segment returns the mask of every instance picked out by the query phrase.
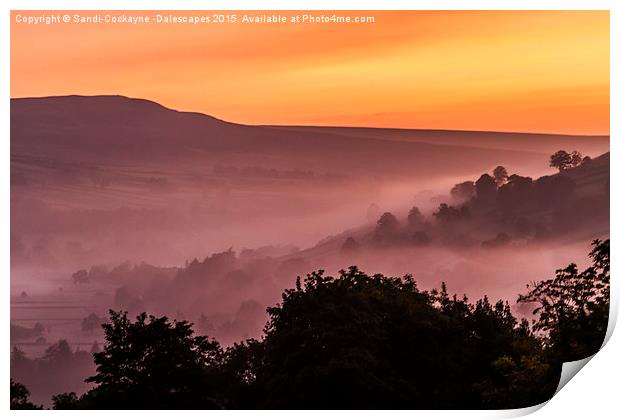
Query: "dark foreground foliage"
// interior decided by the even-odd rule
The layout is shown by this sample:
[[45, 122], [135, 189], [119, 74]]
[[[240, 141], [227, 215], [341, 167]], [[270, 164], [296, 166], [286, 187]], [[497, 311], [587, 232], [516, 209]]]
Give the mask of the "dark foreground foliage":
[[[531, 328], [526, 320], [517, 321], [506, 302], [491, 303], [486, 297], [472, 304], [465, 297], [449, 296], [444, 285], [440, 290], [420, 291], [412, 277], [370, 276], [352, 267], [335, 278], [316, 271], [283, 293], [281, 304], [267, 310], [270, 318], [261, 341], [249, 340], [225, 349], [208, 337], [194, 335], [191, 324], [142, 314], [133, 323], [124, 312], [111, 312], [110, 322], [104, 325], [106, 341], [103, 351], [94, 354], [97, 373], [88, 379], [96, 387], [79, 397], [72, 392], [54, 396], [55, 409], [90, 409], [149, 408], [153, 409], [274, 408], [312, 409], [357, 408], [415, 409], [518, 408], [540, 403], [552, 397], [557, 385], [562, 362], [589, 356], [599, 349], [605, 336], [609, 303], [609, 245], [608, 241], [594, 241], [592, 254], [593, 265], [580, 273], [574, 264], [558, 271], [555, 278], [531, 285], [528, 293], [520, 297], [520, 301], [535, 303], [537, 319]], [[11, 381], [11, 408], [37, 408], [28, 402], [28, 390]]]
[[10, 410], [26, 410], [41, 409], [41, 407], [36, 405], [29, 401], [30, 392], [28, 390], [23, 384], [16, 382], [11, 378], [10, 383]]

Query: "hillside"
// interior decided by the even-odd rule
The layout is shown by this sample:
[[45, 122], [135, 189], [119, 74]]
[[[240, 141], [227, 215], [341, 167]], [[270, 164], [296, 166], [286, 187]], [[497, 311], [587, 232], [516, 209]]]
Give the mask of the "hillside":
[[306, 168], [310, 165], [321, 170], [337, 167], [342, 171], [386, 175], [431, 176], [440, 168], [444, 175], [477, 172], [500, 162], [507, 166], [540, 171], [544, 169], [546, 155], [561, 144], [578, 147], [585, 153], [599, 149], [609, 142], [607, 137], [551, 136], [528, 134], [464, 132], [454, 131], [396, 130], [358, 128], [284, 127], [249, 126], [225, 122], [204, 114], [174, 111], [150, 101], [116, 96], [67, 96], [57, 97], [11, 99], [11, 153], [15, 156], [44, 157], [50, 160], [97, 163], [147, 163], [151, 165], [168, 165], [172, 162], [197, 162], [203, 164], [232, 163], [251, 160], [267, 167]]
[[[587, 241], [599, 236], [603, 237], [609, 235], [609, 195], [610, 155], [608, 151], [585, 164], [553, 175], [539, 178], [533, 181], [534, 186], [548, 180], [554, 181], [566, 177], [574, 181], [574, 188], [569, 197], [559, 198], [557, 204], [541, 205], [532, 197], [521, 205], [507, 208], [498, 203], [480, 206], [474, 201], [464, 204], [472, 210], [471, 218], [460, 223], [448, 227], [448, 233], [454, 237], [455, 232], [468, 234], [478, 238], [476, 242], [470, 245], [480, 246], [483, 238], [492, 240], [494, 234], [504, 229], [508, 235], [521, 242], [525, 239], [532, 241], [539, 241], [553, 238], [571, 241], [576, 239]], [[339, 254], [344, 243], [348, 238], [353, 238], [363, 247], [375, 247], [373, 243], [376, 225], [369, 225], [350, 229], [326, 238], [313, 247], [305, 249], [283, 258], [319, 259]], [[534, 230], [521, 237], [514, 230], [514, 226], [507, 227], [505, 223], [507, 218], [511, 221], [524, 220], [535, 220], [540, 222], [547, 236], [541, 235], [537, 238]], [[425, 216], [431, 222], [417, 228], [425, 231], [432, 238], [445, 240], [446, 228], [436, 222], [430, 213]], [[395, 214], [406, 224], [406, 214]], [[447, 246], [455, 245], [446, 241]], [[557, 226], [559, 218], [562, 226]], [[555, 195], [551, 190], [548, 195]]]
[[[189, 255], [203, 255], [230, 246], [237, 248], [293, 244], [305, 249], [331, 234], [361, 225], [368, 220], [367, 210], [372, 203], [379, 203], [383, 210], [424, 206], [429, 218], [436, 200], [415, 203], [418, 192], [428, 198], [446, 193], [456, 182], [473, 179], [501, 164], [512, 172], [536, 177], [552, 172], [548, 165], [549, 150], [578, 148], [585, 154], [608, 145], [608, 138], [504, 133], [316, 127], [280, 127], [248, 126], [226, 122], [204, 114], [174, 111], [150, 101], [117, 96], [63, 97], [11, 99], [11, 221], [15, 244], [14, 261], [77, 265], [103, 255], [110, 261], [130, 259], [179, 264]], [[131, 245], [145, 235], [150, 239]], [[167, 249], [172, 240], [176, 244], [173, 250]]]
[[609, 136], [599, 135], [570, 135], [531, 133], [478, 131], [465, 131], [426, 129], [418, 129], [337, 127], [288, 126], [282, 127], [273, 126], [272, 128], [294, 131], [320, 133], [332, 133], [346, 136], [368, 138], [376, 138], [419, 143], [431, 143], [435, 145], [454, 146], [464, 145], [488, 149], [522, 151], [553, 153], [559, 149], [574, 150], [579, 150], [588, 155], [597, 156], [609, 150]]

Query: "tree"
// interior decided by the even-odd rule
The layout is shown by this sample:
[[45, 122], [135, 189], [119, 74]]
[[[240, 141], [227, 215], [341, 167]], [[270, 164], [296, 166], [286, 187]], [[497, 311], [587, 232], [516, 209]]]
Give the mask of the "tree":
[[542, 395], [553, 396], [559, 380], [558, 369], [549, 364], [542, 355], [534, 355], [524, 356], [516, 359], [505, 355], [498, 358], [491, 363], [492, 372], [490, 376], [474, 386], [481, 395], [483, 405], [488, 409], [499, 409], [518, 408], [526, 406], [529, 401], [535, 401]]
[[68, 391], [85, 392], [87, 387], [84, 382], [85, 378], [93, 373], [93, 362], [91, 353], [78, 350], [72, 351], [66, 340], [62, 340], [48, 347], [42, 357], [30, 359], [26, 357], [24, 353], [15, 348], [11, 355], [11, 375], [14, 380], [27, 385], [33, 396], [38, 400], [61, 392]]
[[556, 168], [561, 172], [567, 169], [579, 166], [582, 162], [582, 156], [580, 152], [576, 151], [569, 153], [564, 150], [560, 150], [551, 155], [550, 160], [550, 166]]
[[502, 166], [497, 166], [493, 171], [493, 177], [497, 186], [499, 187], [503, 185], [508, 181], [509, 175], [506, 169]]
[[497, 195], [497, 201], [499, 206], [505, 211], [509, 211], [516, 208], [527, 206], [533, 201], [534, 195], [534, 183], [531, 177], [523, 177], [516, 174], [513, 174], [508, 177], [508, 181], [499, 187]]
[[341, 252], [346, 253], [353, 253], [359, 250], [360, 246], [360, 244], [352, 237], [347, 237], [345, 241], [343, 243], [341, 247]]
[[63, 339], [57, 342], [46, 349], [44, 354], [42, 360], [50, 364], [61, 365], [66, 365], [70, 363], [73, 356], [73, 352], [67, 340]]
[[221, 394], [226, 396], [227, 406], [238, 409], [252, 409], [258, 407], [261, 403], [257, 386], [257, 375], [262, 368], [264, 361], [264, 343], [261, 341], [250, 339], [243, 342], [234, 344], [225, 351], [222, 364], [221, 363], [222, 385]]
[[582, 164], [582, 160], [583, 161], [581, 153], [577, 151], [573, 151], [571, 154], [571, 167], [576, 167]]
[[470, 213], [467, 206], [461, 206], [460, 208], [449, 206], [445, 203], [441, 203], [437, 211], [432, 214], [440, 221], [446, 223], [454, 222], [466, 219], [470, 217]]
[[26, 410], [41, 409], [41, 406], [36, 405], [29, 401], [30, 392], [23, 384], [16, 382], [11, 377], [10, 382], [10, 410]]
[[100, 327], [102, 323], [102, 319], [100, 317], [93, 313], [92, 313], [82, 320], [81, 327], [82, 331], [87, 331], [91, 332]]
[[407, 222], [409, 227], [417, 227], [425, 223], [425, 219], [423, 215], [418, 207], [414, 206], [415, 207], [412, 207], [408, 213], [407, 218]]
[[[388, 277], [378, 274], [370, 276], [352, 267], [335, 277], [325, 276], [321, 271], [310, 274], [303, 280], [297, 279], [296, 288], [285, 290], [281, 304], [268, 309], [270, 319], [266, 327], [260, 362], [254, 365], [253, 388], [260, 408], [463, 408], [484, 407], [481, 393], [476, 384], [483, 383], [493, 374], [492, 362], [505, 355], [518, 358], [533, 356], [540, 350], [539, 342], [524, 325], [518, 324], [503, 301], [491, 306], [487, 299], [472, 305], [465, 300], [449, 296], [445, 288], [440, 292], [421, 292], [412, 277]], [[542, 401], [551, 395], [532, 393], [527, 400], [520, 395], [512, 395], [511, 406], [526, 406]]]
[[577, 184], [574, 180], [567, 176], [561, 174], [557, 174], [552, 176], [544, 176], [540, 178], [533, 184], [534, 188], [534, 194], [539, 204], [548, 207], [560, 207], [570, 199], [571, 199], [576, 189]]
[[52, 408], [55, 410], [59, 410], [78, 409], [82, 408], [80, 405], [80, 400], [75, 392], [69, 392], [52, 396]]
[[73, 283], [77, 285], [77, 284], [81, 284], [88, 283], [89, 281], [88, 277], [88, 273], [86, 270], [82, 269], [75, 272], [72, 275], [72, 277]]
[[399, 229], [400, 225], [397, 218], [390, 212], [386, 212], [381, 216], [377, 222], [377, 231], [384, 233], [393, 233]]
[[484, 174], [479, 177], [475, 184], [476, 192], [476, 198], [483, 203], [489, 203], [493, 201], [497, 192], [497, 186], [496, 182], [494, 178], [487, 174]]
[[[491, 302], [486, 296], [472, 304], [467, 298], [449, 294], [444, 283], [439, 290], [421, 291], [411, 275], [389, 277], [381, 274], [369, 275], [352, 266], [333, 277], [318, 271], [296, 280], [295, 287], [284, 291], [281, 303], [267, 309], [269, 317], [262, 340], [248, 340], [223, 350], [215, 340], [194, 335], [191, 323], [141, 314], [132, 323], [125, 312], [110, 312], [110, 321], [104, 325], [105, 343], [104, 350], [94, 355], [98, 373], [88, 379], [96, 387], [80, 397], [71, 392], [55, 395], [53, 408], [153, 408], [324, 409], [347, 408], [434, 409], [517, 408], [539, 404], [552, 396], [558, 383], [562, 362], [590, 356], [599, 348], [605, 335], [609, 313], [610, 241], [595, 240], [590, 254], [592, 265], [581, 272], [574, 263], [557, 271], [555, 278], [535, 283], [517, 301], [535, 304], [534, 314], [538, 317], [531, 328], [527, 320], [517, 320], [506, 301]], [[62, 341], [48, 349], [38, 364], [68, 369], [67, 361], [74, 357], [68, 344]], [[11, 403], [27, 403], [28, 392], [12, 382]], [[16, 348], [11, 356], [11, 368], [26, 361], [25, 355]], [[254, 316], [259, 305], [250, 304], [248, 313]]]
[[537, 305], [533, 312], [538, 318], [533, 325], [534, 331], [541, 331], [547, 335], [548, 346], [562, 362], [585, 358], [595, 353], [601, 346], [606, 333], [609, 313], [609, 297], [610, 243], [609, 239], [603, 241], [598, 239], [592, 242], [593, 248], [589, 255], [592, 260], [592, 265], [583, 271], [578, 270], [577, 265], [573, 263], [564, 268], [557, 270], [555, 278], [545, 280], [528, 285], [528, 293], [519, 296], [518, 302], [533, 303]]
[[373, 240], [380, 246], [388, 246], [392, 245], [400, 239], [399, 236], [400, 224], [397, 218], [392, 213], [386, 212], [378, 219]]
[[474, 182], [470, 181], [460, 183], [456, 184], [450, 191], [451, 196], [456, 200], [460, 202], [466, 202], [472, 199], [476, 194], [476, 190]]
[[98, 386], [81, 398], [82, 402], [87, 404], [92, 408], [148, 408], [152, 409], [191, 408], [216, 408], [221, 405], [217, 402], [215, 381], [217, 366], [222, 356], [222, 351], [218, 343], [202, 336], [194, 336], [191, 324], [185, 321], [170, 321], [165, 317], [148, 316], [144, 313], [138, 315], [134, 323], [129, 320], [126, 312], [110, 311], [110, 322], [103, 325], [106, 341], [103, 351], [93, 354], [97, 373], [86, 380]]

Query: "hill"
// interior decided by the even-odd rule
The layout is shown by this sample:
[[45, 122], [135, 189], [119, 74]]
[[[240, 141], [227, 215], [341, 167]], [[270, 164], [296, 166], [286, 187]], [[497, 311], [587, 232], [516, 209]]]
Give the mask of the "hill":
[[[457, 181], [471, 180], [501, 164], [512, 173], [524, 173], [536, 177], [552, 172], [548, 165], [549, 152], [561, 147], [569, 150], [577, 146], [585, 155], [608, 144], [608, 138], [507, 133], [317, 127], [271, 127], [234, 124], [204, 114], [176, 111], [146, 100], [114, 96], [69, 96], [61, 97], [11, 99], [11, 222], [17, 259], [26, 262], [82, 264], [92, 258], [104, 255], [108, 261], [121, 261], [126, 258], [179, 265], [187, 256], [219, 251], [224, 246], [253, 248], [268, 244], [294, 244], [304, 249], [334, 232], [365, 223], [371, 203], [379, 203], [384, 210], [419, 205], [431, 220], [431, 208], [439, 205], [438, 191], [447, 192]], [[426, 194], [424, 206], [414, 197]], [[174, 250], [167, 249], [170, 243], [175, 243]]]
[[500, 162], [506, 166], [540, 171], [544, 168], [546, 155], [561, 145], [578, 148], [587, 154], [608, 146], [608, 137], [558, 136], [528, 134], [414, 130], [397, 130], [357, 128], [248, 126], [226, 122], [204, 114], [176, 111], [147, 100], [126, 98], [121, 96], [65, 96], [11, 99], [11, 154], [19, 156], [43, 157], [47, 159], [96, 163], [115, 162], [162, 164], [199, 161], [203, 164], [254, 161], [268, 167], [305, 168], [309, 165], [321, 169], [338, 167], [341, 171], [388, 175], [426, 176], [435, 175], [439, 168], [444, 175], [476, 172]]
[[578, 150], [593, 156], [599, 155], [609, 150], [609, 136], [599, 135], [572, 135], [533, 133], [474, 131], [423, 129], [335, 127], [289, 126], [274, 128], [293, 131], [321, 133], [335, 133], [346, 136], [368, 138], [379, 138], [393, 140], [449, 146], [460, 146], [464, 145], [489, 149], [553, 153], [559, 149]]
[[[609, 231], [609, 200], [610, 154], [607, 152], [580, 166], [551, 175], [532, 180], [531, 191], [514, 197], [521, 202], [517, 205], [510, 199], [506, 205], [499, 196], [490, 203], [481, 204], [474, 198], [464, 204], [471, 212], [468, 218], [446, 225], [440, 222], [431, 214], [426, 214], [427, 223], [418, 224], [413, 230], [425, 232], [429, 237], [429, 245], [435, 238], [435, 244], [442, 243], [450, 247], [456, 245], [493, 246], [508, 245], [510, 240], [504, 244], [494, 241], [493, 235], [504, 233], [519, 243], [524, 241], [536, 242], [550, 239], [577, 240], [586, 242], [600, 236], [607, 236]], [[350, 229], [326, 238], [313, 247], [302, 250], [284, 258], [320, 259], [339, 254], [347, 238], [352, 238], [362, 247], [375, 247], [376, 224]], [[403, 237], [398, 237], [391, 245], [403, 246]], [[395, 214], [406, 225], [406, 214]], [[570, 179], [568, 190], [562, 182], [566, 178]]]

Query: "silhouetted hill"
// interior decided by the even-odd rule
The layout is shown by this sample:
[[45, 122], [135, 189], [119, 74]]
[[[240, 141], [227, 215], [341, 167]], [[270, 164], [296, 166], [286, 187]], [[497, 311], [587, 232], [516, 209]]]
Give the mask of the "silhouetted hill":
[[464, 145], [489, 149], [539, 152], [552, 153], [560, 149], [575, 150], [594, 156], [599, 155], [609, 150], [609, 136], [601, 135], [574, 135], [552, 134], [507, 132], [473, 131], [421, 129], [375, 128], [343, 127], [284, 126], [280, 127], [272, 126], [282, 130], [321, 133], [331, 133], [354, 137], [375, 138], [449, 146], [455, 146]]
[[363, 171], [368, 174], [383, 175], [435, 175], [439, 170], [445, 175], [475, 172], [500, 162], [506, 166], [543, 169], [547, 152], [559, 144], [590, 143], [598, 147], [606, 141], [604, 137], [553, 136], [445, 131], [365, 129], [340, 128], [247, 126], [225, 122], [204, 114], [174, 111], [150, 101], [119, 96], [65, 96], [57, 97], [11, 99], [11, 154], [83, 162], [168, 162], [172, 160], [212, 162], [224, 162], [250, 158], [257, 162], [303, 169], [310, 165], [323, 169], [336, 166], [343, 171]]

